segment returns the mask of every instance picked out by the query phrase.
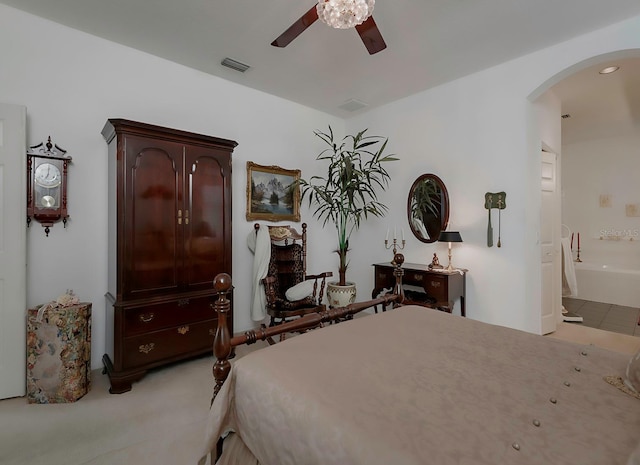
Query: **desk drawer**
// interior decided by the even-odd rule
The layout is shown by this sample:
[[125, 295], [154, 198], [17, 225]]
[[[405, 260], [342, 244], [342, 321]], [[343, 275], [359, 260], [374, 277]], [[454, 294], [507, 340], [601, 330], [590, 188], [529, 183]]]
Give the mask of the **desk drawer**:
[[413, 285], [425, 288], [427, 290], [426, 284], [431, 278], [431, 276], [419, 271], [405, 270], [402, 280], [404, 284]]
[[438, 301], [448, 301], [448, 277], [443, 275], [429, 275], [424, 277], [426, 281], [424, 284], [424, 288], [429, 295], [434, 298]]
[[377, 267], [375, 269], [375, 283], [377, 288], [378, 286], [381, 290], [384, 287], [392, 287], [395, 283], [395, 277], [393, 274], [393, 269], [389, 268]]
[[213, 340], [217, 323], [216, 318], [197, 323], [182, 325], [132, 337], [125, 338], [123, 354], [124, 366], [128, 368], [146, 365], [172, 357], [212, 351]]
[[146, 333], [173, 326], [192, 323], [210, 319], [215, 316], [215, 312], [211, 307], [212, 297], [198, 297], [200, 298], [184, 299], [166, 302], [134, 308], [128, 308], [124, 310], [124, 319], [125, 321], [124, 332], [125, 337]]

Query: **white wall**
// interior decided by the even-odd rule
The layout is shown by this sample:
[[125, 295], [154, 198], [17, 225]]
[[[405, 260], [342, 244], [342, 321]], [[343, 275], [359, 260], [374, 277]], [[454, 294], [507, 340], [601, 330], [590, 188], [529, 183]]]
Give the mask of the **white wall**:
[[[95, 302], [93, 359], [96, 369], [104, 349], [104, 292], [106, 288], [106, 145], [99, 134], [107, 117], [120, 117], [237, 140], [239, 144], [234, 153], [233, 263], [236, 327], [239, 331], [252, 325], [248, 315], [251, 257], [244, 241], [252, 226], [245, 221], [246, 161], [302, 169], [305, 177], [313, 174], [315, 155], [323, 148], [312, 132], [330, 124], [340, 133], [369, 128], [370, 133], [389, 136], [389, 150], [403, 159], [391, 166], [392, 188], [381, 199], [392, 209], [387, 218], [370, 220], [353, 236], [349, 277], [357, 282], [359, 300], [367, 299], [373, 284], [372, 263], [389, 260], [391, 254], [382, 247], [386, 227], [404, 227], [408, 243], [404, 252], [408, 262], [427, 262], [435, 251], [446, 261], [445, 244], [426, 245], [410, 237], [406, 216], [406, 197], [411, 183], [420, 173], [436, 173], [448, 185], [452, 209], [449, 228], [460, 230], [465, 243], [454, 245], [454, 264], [470, 270], [467, 280], [467, 309], [468, 317], [535, 332], [539, 332], [540, 272], [538, 235], [540, 222], [539, 159], [541, 132], [532, 100], [582, 62], [613, 51], [640, 48], [640, 16], [393, 103], [343, 122], [337, 118], [72, 30], [0, 5], [0, 101], [27, 105], [30, 144], [38, 143], [50, 135], [74, 157], [69, 186], [71, 222], [66, 230], [56, 224], [48, 239], [37, 224], [29, 232], [28, 304], [33, 305], [50, 300], [71, 287], [85, 300]], [[303, 220], [308, 222], [313, 243], [320, 246], [310, 249], [311, 272], [337, 269], [333, 228], [320, 229], [303, 205]], [[486, 211], [483, 207], [485, 192], [507, 191], [507, 207], [502, 213], [502, 247], [486, 248]]]
[[[389, 135], [394, 144], [394, 150], [404, 160], [394, 179], [403, 187], [389, 193], [389, 204], [394, 206], [388, 224], [406, 224], [405, 202], [411, 182], [421, 173], [435, 173], [444, 181], [450, 194], [451, 208], [450, 229], [460, 230], [464, 241], [454, 249], [454, 264], [469, 269], [467, 277], [467, 315], [472, 318], [534, 332], [540, 332], [540, 152], [544, 137], [553, 141], [545, 143], [559, 150], [558, 131], [541, 127], [538, 121], [539, 110], [532, 102], [563, 77], [617, 51], [640, 54], [640, 16], [534, 53], [398, 101], [348, 121], [347, 128], [369, 127], [375, 132]], [[502, 248], [486, 247], [487, 211], [483, 208], [485, 192], [506, 191], [507, 208], [502, 211]], [[434, 251], [446, 258], [446, 244], [424, 244], [411, 237], [404, 252], [407, 262], [428, 261]], [[367, 263], [361, 263], [357, 271], [364, 273]], [[492, 222], [497, 235], [496, 214]]]
[[[640, 266], [640, 183], [640, 133], [636, 132], [606, 139], [588, 140], [563, 146], [562, 175], [563, 193], [563, 221], [574, 233], [581, 232], [581, 259], [586, 262], [612, 266], [618, 268], [638, 270]], [[626, 215], [626, 205], [636, 205], [638, 210], [636, 217]], [[610, 206], [600, 206], [600, 196], [608, 196]], [[577, 238], [574, 238], [574, 252], [577, 248]], [[621, 240], [606, 240], [617, 238]]]
[[[238, 144], [233, 155], [233, 273], [235, 289], [235, 326], [238, 331], [254, 327], [249, 316], [250, 279], [252, 256], [246, 245], [246, 238], [254, 223], [246, 221], [246, 161], [306, 170], [322, 147], [312, 132], [330, 124], [340, 132], [344, 121], [325, 114], [71, 29], [0, 5], [0, 101], [25, 105], [27, 109], [29, 145], [35, 145], [51, 135], [53, 141], [67, 150], [73, 161], [69, 171], [69, 212], [71, 219], [66, 229], [56, 223], [47, 239], [42, 227], [35, 222], [28, 231], [28, 306], [51, 301], [71, 287], [83, 301], [93, 302], [92, 366], [98, 368], [105, 350], [105, 294], [107, 287], [107, 215], [107, 146], [100, 133], [108, 118], [123, 118], [235, 140]], [[312, 249], [308, 258], [314, 269], [333, 270], [336, 263], [326, 250]], [[314, 241], [333, 241], [332, 231], [312, 227], [310, 233]]]

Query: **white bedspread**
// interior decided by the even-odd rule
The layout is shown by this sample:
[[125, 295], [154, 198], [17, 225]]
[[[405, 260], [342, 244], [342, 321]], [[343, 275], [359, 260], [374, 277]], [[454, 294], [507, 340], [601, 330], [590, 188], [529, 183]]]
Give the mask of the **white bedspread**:
[[640, 440], [640, 401], [625, 394], [603, 381], [603, 375], [621, 375], [629, 357], [594, 347], [580, 345], [495, 326], [420, 307], [410, 306], [359, 318], [304, 334], [238, 359], [212, 407], [204, 455], [213, 450], [219, 435], [231, 428], [262, 465], [271, 465], [484, 464], [623, 465]]

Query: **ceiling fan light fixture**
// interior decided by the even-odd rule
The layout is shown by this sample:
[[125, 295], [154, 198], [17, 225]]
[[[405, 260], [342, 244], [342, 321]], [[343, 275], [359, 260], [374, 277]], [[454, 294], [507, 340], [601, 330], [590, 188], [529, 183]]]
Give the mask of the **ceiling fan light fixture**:
[[320, 0], [316, 7], [318, 17], [321, 21], [330, 26], [337, 29], [346, 29], [354, 27], [366, 21], [371, 15], [375, 4], [375, 0]]

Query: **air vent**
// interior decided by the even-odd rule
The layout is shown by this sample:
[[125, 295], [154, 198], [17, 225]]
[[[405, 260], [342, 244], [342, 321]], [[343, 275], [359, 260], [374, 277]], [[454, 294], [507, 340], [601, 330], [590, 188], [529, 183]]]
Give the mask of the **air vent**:
[[368, 106], [368, 104], [364, 102], [360, 101], [356, 99], [349, 99], [338, 107], [342, 109], [351, 112], [359, 110]]
[[567, 119], [571, 117], [571, 115], [569, 114], [565, 114], [561, 115], [562, 120], [563, 119]]
[[250, 68], [250, 66], [232, 59], [227, 57], [222, 60], [221, 64], [226, 67], [230, 68], [243, 73]]

